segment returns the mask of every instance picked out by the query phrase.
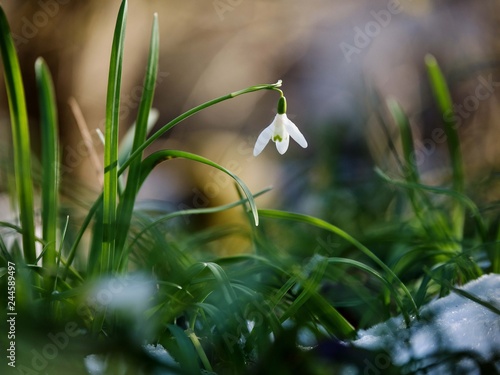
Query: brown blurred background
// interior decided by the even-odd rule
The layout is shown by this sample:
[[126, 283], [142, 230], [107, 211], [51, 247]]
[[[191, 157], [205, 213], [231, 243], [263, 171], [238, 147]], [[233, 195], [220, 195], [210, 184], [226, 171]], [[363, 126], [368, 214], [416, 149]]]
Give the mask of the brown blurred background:
[[[421, 156], [419, 163], [429, 183], [443, 182], [447, 177], [445, 144], [433, 138], [434, 130], [443, 126], [430, 92], [424, 67], [424, 55], [434, 53], [450, 83], [454, 103], [463, 106], [460, 129], [469, 179], [497, 168], [498, 87], [491, 83], [480, 99], [475, 93], [483, 81], [500, 82], [498, 71], [498, 1], [377, 1], [221, 0], [146, 1], [130, 0], [128, 15], [122, 89], [122, 135], [134, 121], [145, 71], [153, 13], [158, 11], [161, 35], [161, 57], [154, 106], [160, 111], [157, 128], [191, 107], [215, 97], [259, 83], [272, 83], [283, 78], [283, 89], [288, 99], [289, 116], [300, 128], [310, 143], [305, 151], [292, 142], [284, 157], [280, 157], [272, 144], [256, 159], [250, 154], [257, 135], [274, 118], [277, 95], [271, 92], [261, 92], [236, 98], [194, 116], [177, 127], [149, 150], [168, 147], [196, 152], [234, 170], [255, 192], [273, 184], [274, 192], [259, 200], [264, 207], [287, 204], [287, 208], [312, 213], [321, 209], [323, 203], [317, 195], [342, 180], [346, 184], [361, 183], [372, 176], [375, 163], [387, 171], [395, 165], [388, 148], [387, 135], [381, 129], [378, 112], [384, 113], [374, 99], [374, 93], [396, 98], [411, 118]], [[23, 71], [33, 134], [32, 147], [38, 153], [37, 119], [38, 113], [33, 68], [36, 57], [44, 56], [54, 76], [60, 114], [62, 161], [65, 169], [64, 184], [69, 192], [86, 191], [91, 198], [99, 189], [99, 178], [68, 101], [72, 96], [81, 108], [99, 158], [103, 150], [94, 129], [103, 129], [107, 78], [112, 36], [120, 1], [41, 0], [3, 3], [15, 38]], [[214, 205], [233, 200], [236, 195], [231, 181], [207, 168], [183, 160], [163, 164], [144, 187], [141, 198], [167, 201], [178, 208]], [[2, 140], [8, 144], [8, 111], [3, 89], [0, 113]], [[397, 145], [398, 137], [389, 120], [389, 132]]]

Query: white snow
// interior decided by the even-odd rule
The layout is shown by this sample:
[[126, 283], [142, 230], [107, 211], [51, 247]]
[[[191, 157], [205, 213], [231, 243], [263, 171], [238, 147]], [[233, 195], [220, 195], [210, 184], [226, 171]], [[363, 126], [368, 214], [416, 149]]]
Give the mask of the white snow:
[[[103, 375], [109, 373], [107, 357], [101, 354], [92, 354], [84, 357], [84, 364], [89, 375]], [[158, 362], [166, 364], [175, 367], [179, 365], [173, 358], [165, 349], [161, 344], [154, 345], [150, 344], [146, 344], [142, 346], [150, 355], [156, 358]], [[174, 373], [168, 370], [160, 369], [154, 370], [154, 375], [171, 375]], [[127, 366], [124, 362], [122, 366]], [[125, 373], [126, 371], [122, 372]]]
[[[453, 291], [447, 296], [433, 301], [420, 310], [420, 320], [415, 320], [407, 327], [402, 317], [398, 316], [367, 330], [360, 330], [358, 337], [352, 344], [357, 347], [379, 351], [384, 357], [377, 356], [369, 368], [365, 368], [363, 374], [383, 374], [390, 361], [403, 369], [402, 373], [435, 374], [481, 374], [478, 363], [489, 363], [495, 366], [489, 369], [482, 369], [484, 373], [500, 373], [500, 275], [489, 274], [458, 288], [484, 303], [479, 303]], [[102, 280], [90, 295], [93, 303], [102, 304], [108, 308], [117, 311], [128, 310], [134, 317], [147, 305], [153, 292], [151, 281], [146, 278], [137, 277], [133, 278]], [[90, 355], [85, 358], [85, 364], [89, 374], [96, 375], [106, 373], [106, 358], [101, 355]], [[160, 345], [144, 345], [145, 349], [162, 362], [176, 364], [169, 353]], [[344, 369], [343, 374], [356, 374], [356, 369]], [[157, 374], [168, 374], [170, 371], [161, 371]]]
[[[493, 362], [496, 366], [496, 371], [500, 371], [500, 317], [498, 313], [500, 308], [500, 275], [490, 274], [468, 283], [462, 287], [458, 288], [491, 305], [491, 309], [453, 291], [447, 296], [434, 301], [422, 308], [420, 314], [420, 319], [412, 322], [408, 329], [400, 316], [377, 325], [367, 330], [361, 330], [358, 334], [358, 339], [354, 341], [353, 345], [367, 349], [385, 351], [392, 360], [393, 364], [409, 368], [411, 363], [411, 371], [432, 364], [428, 369], [427, 374], [442, 374], [452, 370], [454, 374], [460, 369], [460, 373], [473, 374], [480, 373], [476, 362]], [[457, 361], [446, 361], [455, 355], [463, 358], [462, 353], [468, 353], [457, 365]]]
[[84, 358], [84, 364], [89, 375], [104, 375], [106, 371], [107, 367], [106, 361], [104, 356], [100, 355], [92, 354], [88, 355]]

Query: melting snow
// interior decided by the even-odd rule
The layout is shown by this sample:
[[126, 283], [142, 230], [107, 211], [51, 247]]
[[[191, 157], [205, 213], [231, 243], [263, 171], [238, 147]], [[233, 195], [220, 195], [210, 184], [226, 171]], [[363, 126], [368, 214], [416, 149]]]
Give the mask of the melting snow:
[[397, 317], [358, 333], [358, 339], [353, 342], [355, 346], [367, 349], [384, 351], [389, 355], [395, 365], [408, 369], [410, 373], [426, 367], [428, 374], [458, 373], [473, 374], [480, 374], [479, 364], [491, 364], [490, 370], [500, 372], [500, 275], [490, 274], [468, 283], [459, 289], [485, 302], [485, 304], [478, 303], [456, 292], [432, 302], [421, 309], [420, 319], [413, 322], [407, 329], [402, 317]]

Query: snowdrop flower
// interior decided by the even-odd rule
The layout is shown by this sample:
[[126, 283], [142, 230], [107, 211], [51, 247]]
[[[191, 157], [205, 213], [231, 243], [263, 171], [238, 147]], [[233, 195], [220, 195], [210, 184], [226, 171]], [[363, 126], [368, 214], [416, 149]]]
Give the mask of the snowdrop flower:
[[304, 137], [295, 124], [287, 118], [286, 111], [286, 100], [284, 96], [281, 96], [278, 103], [278, 112], [272, 123], [261, 132], [254, 147], [253, 155], [256, 156], [260, 154], [269, 142], [271, 140], [276, 143], [277, 150], [280, 154], [284, 154], [287, 150], [289, 145], [289, 137], [291, 136], [301, 147], [306, 148], [308, 145]]

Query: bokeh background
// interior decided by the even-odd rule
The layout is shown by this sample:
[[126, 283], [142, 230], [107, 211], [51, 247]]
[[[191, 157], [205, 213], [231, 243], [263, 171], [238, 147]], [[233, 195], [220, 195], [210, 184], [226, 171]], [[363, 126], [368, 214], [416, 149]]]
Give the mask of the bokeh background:
[[[311, 1], [287, 0], [178, 0], [146, 1], [130, 0], [122, 86], [122, 136], [134, 121], [142, 88], [153, 13], [158, 12], [161, 35], [161, 54], [154, 106], [160, 113], [155, 130], [191, 107], [218, 96], [256, 84], [283, 80], [289, 116], [300, 128], [310, 144], [304, 151], [292, 141], [288, 152], [281, 157], [271, 143], [257, 159], [251, 153], [257, 134], [273, 120], [278, 96], [273, 92], [248, 94], [199, 113], [172, 130], [147, 152], [160, 148], [176, 148], [201, 154], [235, 171], [255, 192], [272, 185], [274, 189], [257, 201], [261, 207], [281, 207], [322, 217], [352, 232], [362, 234], [367, 223], [375, 223], [393, 202], [392, 189], [378, 179], [373, 170], [375, 165], [396, 177], [400, 172], [391, 146], [398, 150], [399, 136], [385, 108], [385, 98], [392, 97], [399, 101], [410, 118], [417, 142], [416, 158], [426, 183], [446, 183], [448, 176], [446, 145], [438, 135], [443, 125], [427, 81], [424, 58], [427, 53], [435, 55], [448, 79], [457, 110], [468, 181], [475, 184], [474, 195], [489, 200], [498, 199], [494, 181], [482, 190], [481, 183], [498, 169], [498, 102], [499, 2], [382, 0], [350, 1], [317, 0]], [[70, 205], [76, 201], [91, 202], [99, 190], [102, 147], [95, 129], [103, 130], [107, 77], [113, 29], [120, 1], [42, 0], [38, 1], [3, 1], [20, 57], [28, 100], [34, 153], [39, 153], [38, 110], [33, 66], [38, 55], [46, 58], [54, 77], [59, 107], [64, 191]], [[211, 206], [235, 200], [236, 193], [230, 180], [205, 167], [181, 160], [166, 163], [151, 176], [141, 193], [142, 205], [161, 205], [176, 209]], [[1, 91], [0, 114], [1, 158], [9, 160], [9, 123], [5, 91]], [[191, 222], [204, 226], [244, 220], [239, 209]], [[91, 143], [85, 140], [77, 121], [89, 131]], [[2, 189], [7, 189], [9, 182], [2, 178]]]

